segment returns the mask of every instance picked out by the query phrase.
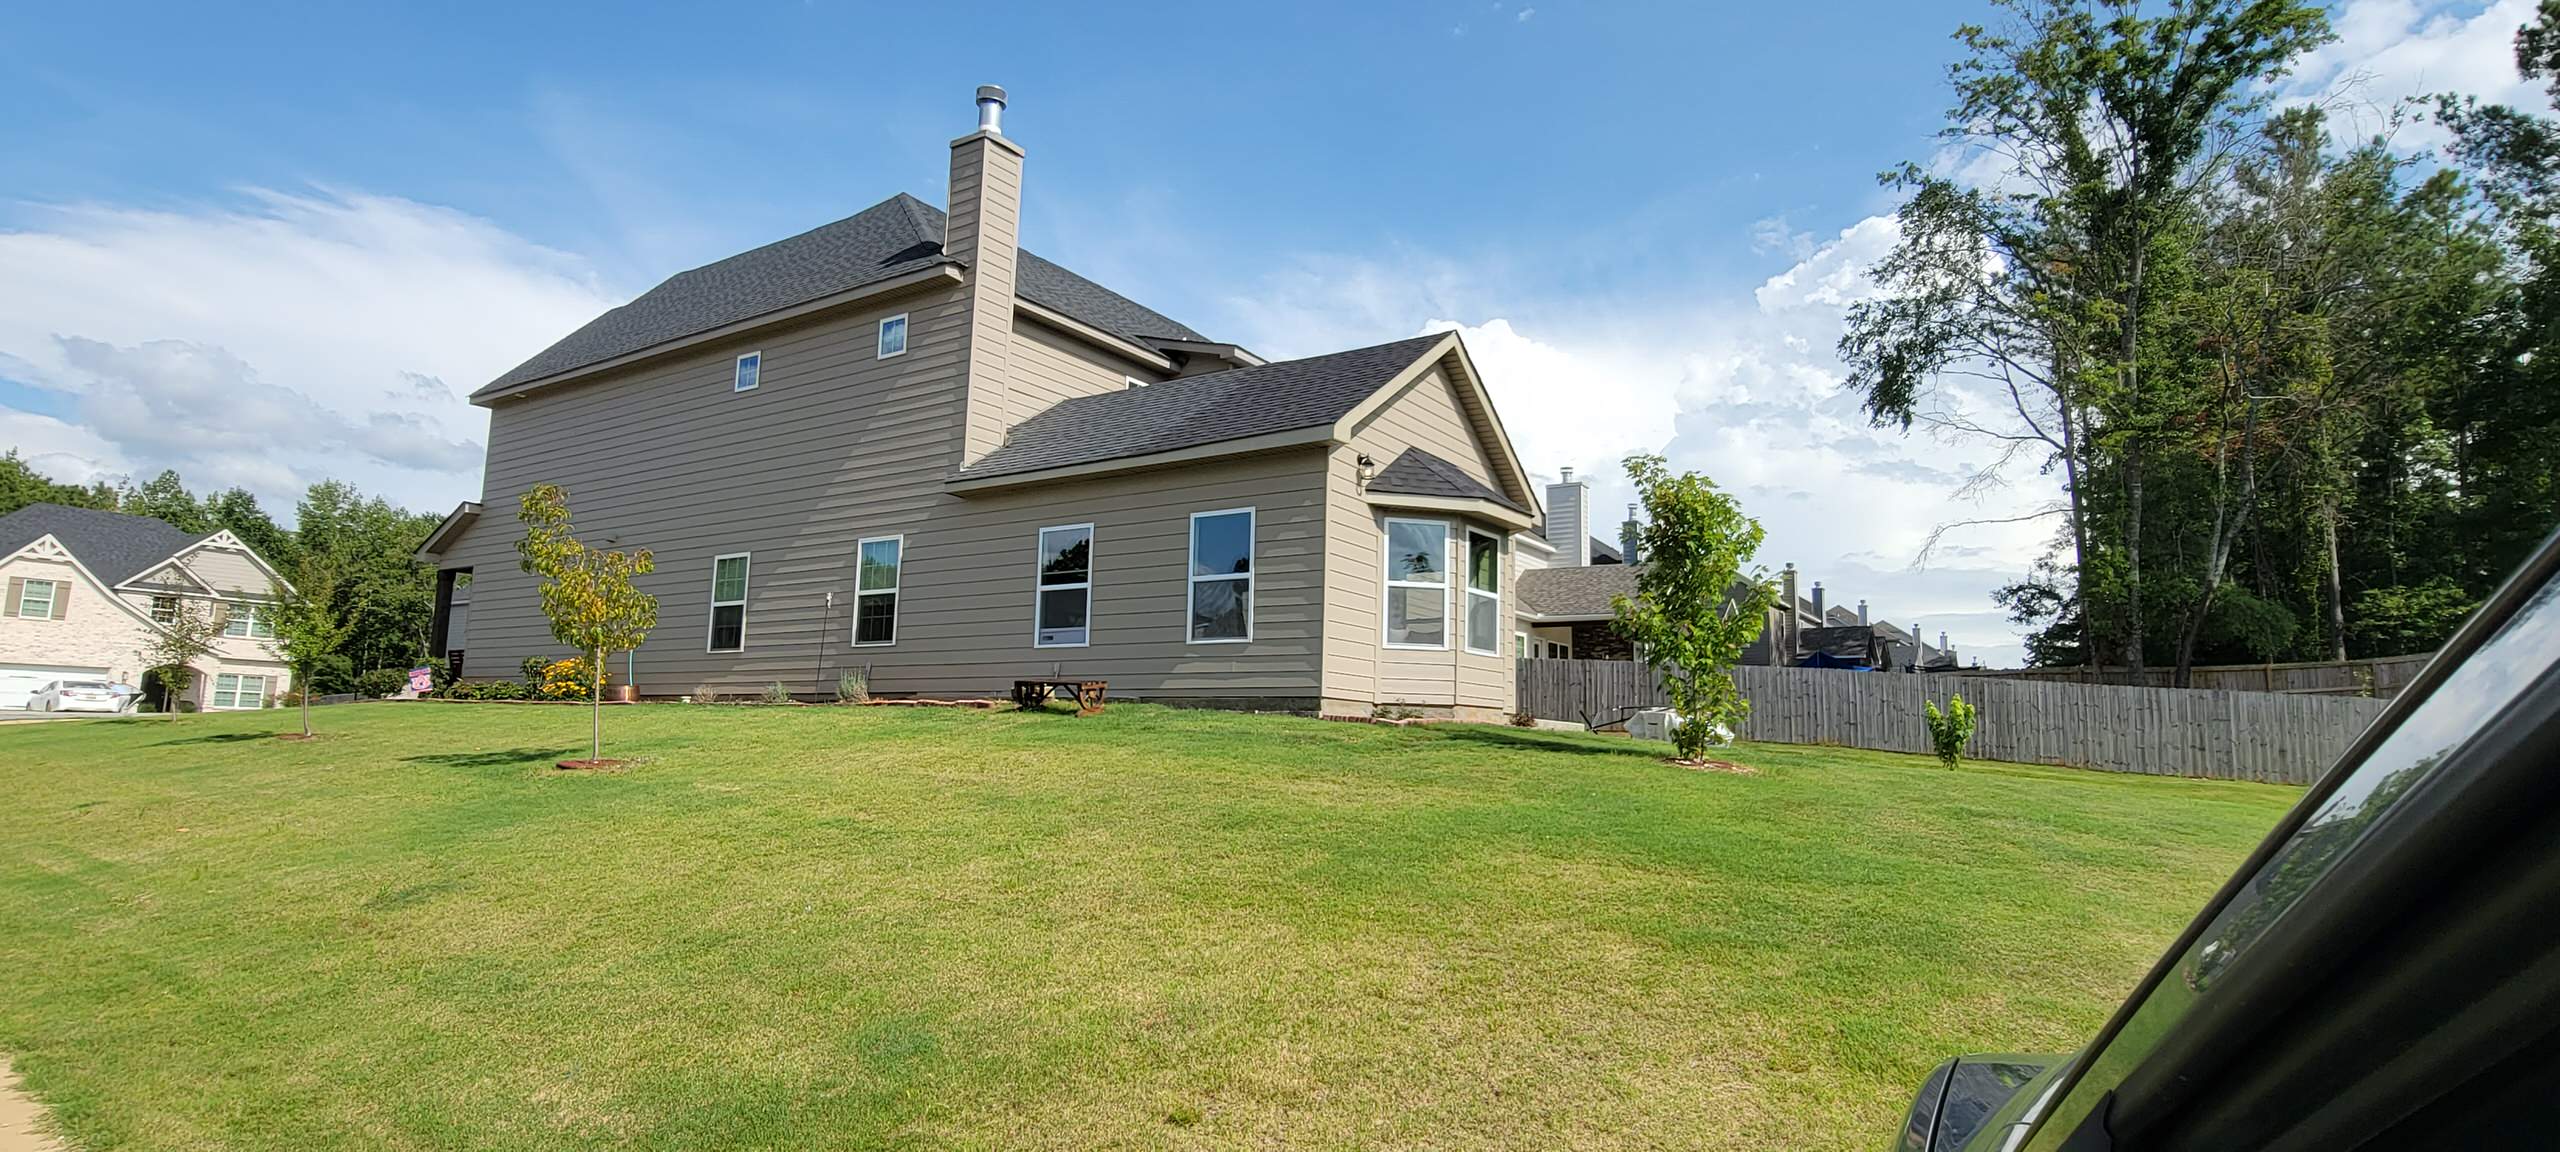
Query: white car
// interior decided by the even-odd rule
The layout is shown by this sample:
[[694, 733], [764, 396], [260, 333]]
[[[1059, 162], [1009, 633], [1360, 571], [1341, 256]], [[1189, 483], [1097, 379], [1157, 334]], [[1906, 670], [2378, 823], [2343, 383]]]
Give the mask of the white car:
[[30, 694], [24, 709], [29, 711], [50, 712], [86, 712], [115, 713], [121, 711], [122, 701], [105, 680], [56, 680]]

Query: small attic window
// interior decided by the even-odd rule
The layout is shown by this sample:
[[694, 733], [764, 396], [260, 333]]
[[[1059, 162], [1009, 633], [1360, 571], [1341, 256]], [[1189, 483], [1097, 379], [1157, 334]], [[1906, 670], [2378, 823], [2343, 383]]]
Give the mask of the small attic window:
[[1148, 387], [1148, 381], [1133, 375], [1124, 377], [1125, 387], [1131, 389]]
[[760, 379], [760, 352], [752, 352], [736, 357], [733, 392], [743, 392], [757, 389]]
[[908, 318], [905, 313], [883, 319], [879, 322], [876, 359], [885, 359], [900, 355], [906, 351]]

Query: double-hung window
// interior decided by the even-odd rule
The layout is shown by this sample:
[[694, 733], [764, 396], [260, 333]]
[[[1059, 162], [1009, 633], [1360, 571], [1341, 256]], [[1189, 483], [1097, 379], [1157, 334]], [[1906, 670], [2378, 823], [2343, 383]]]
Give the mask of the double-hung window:
[[886, 359], [903, 354], [907, 350], [908, 317], [905, 313], [882, 319], [878, 326], [876, 359]]
[[176, 596], [166, 595], [156, 595], [151, 598], [150, 607], [150, 617], [155, 623], [165, 625], [174, 624], [177, 620], [179, 612], [179, 601]]
[[276, 635], [271, 607], [253, 603], [230, 604], [222, 633], [225, 637], [271, 639]]
[[1448, 645], [1447, 627], [1449, 611], [1448, 527], [1445, 521], [1390, 518], [1386, 521], [1385, 646], [1392, 648], [1445, 649]]
[[1093, 525], [1085, 524], [1044, 528], [1038, 532], [1039, 551], [1035, 614], [1035, 647], [1082, 647], [1089, 643]]
[[711, 589], [707, 652], [737, 652], [743, 649], [750, 560], [749, 552], [715, 557]]
[[736, 357], [733, 384], [733, 392], [743, 392], [756, 389], [760, 382], [760, 352], [751, 352]]
[[1191, 523], [1187, 641], [1193, 643], [1239, 643], [1251, 640], [1252, 612], [1252, 570], [1255, 518], [1252, 507], [1194, 514]]
[[1499, 655], [1499, 638], [1502, 630], [1500, 588], [1502, 565], [1501, 543], [1497, 538], [1471, 530], [1467, 533], [1468, 553], [1466, 647], [1469, 652], [1485, 655]]
[[883, 646], [895, 643], [896, 614], [902, 562], [903, 536], [862, 539], [857, 543], [857, 572], [852, 643], [857, 646]]
[[56, 603], [61, 594], [61, 582], [47, 579], [27, 579], [20, 585], [16, 614], [21, 617], [38, 618], [49, 618], [54, 615]]
[[257, 709], [264, 707], [269, 682], [267, 677], [224, 673], [215, 678], [209, 705], [218, 710]]

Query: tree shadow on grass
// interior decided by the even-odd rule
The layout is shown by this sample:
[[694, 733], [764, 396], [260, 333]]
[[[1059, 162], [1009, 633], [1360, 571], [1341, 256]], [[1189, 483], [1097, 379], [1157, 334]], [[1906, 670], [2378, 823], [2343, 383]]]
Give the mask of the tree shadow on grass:
[[273, 740], [277, 734], [272, 732], [233, 732], [208, 734], [200, 736], [178, 738], [156, 742], [155, 746], [171, 746], [205, 744], [218, 744]]
[[552, 763], [583, 750], [579, 748], [516, 748], [478, 752], [416, 755], [403, 758], [403, 762], [448, 767], [470, 768], [512, 766], [527, 763]]
[[1609, 756], [1636, 756], [1658, 760], [1667, 753], [1667, 746], [1633, 741], [1609, 745], [1600, 745], [1565, 739], [1556, 734], [1478, 725], [1466, 725], [1429, 729], [1444, 739], [1536, 751]]

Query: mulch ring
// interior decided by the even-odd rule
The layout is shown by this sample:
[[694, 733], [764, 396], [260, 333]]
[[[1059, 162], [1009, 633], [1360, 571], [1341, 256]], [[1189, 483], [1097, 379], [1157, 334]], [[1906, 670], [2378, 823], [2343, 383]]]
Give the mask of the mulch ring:
[[1756, 775], [1756, 770], [1748, 766], [1716, 759], [1703, 759], [1691, 760], [1674, 757], [1665, 759], [1667, 763], [1694, 771], [1709, 772], [1718, 772], [1739, 775]]
[[584, 759], [563, 760], [556, 762], [556, 767], [563, 770], [582, 771], [611, 771], [629, 767], [634, 761], [626, 759], [605, 758], [592, 760]]

